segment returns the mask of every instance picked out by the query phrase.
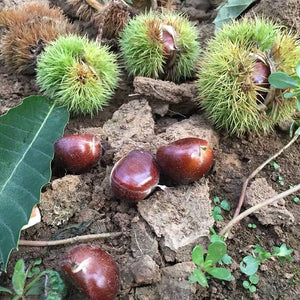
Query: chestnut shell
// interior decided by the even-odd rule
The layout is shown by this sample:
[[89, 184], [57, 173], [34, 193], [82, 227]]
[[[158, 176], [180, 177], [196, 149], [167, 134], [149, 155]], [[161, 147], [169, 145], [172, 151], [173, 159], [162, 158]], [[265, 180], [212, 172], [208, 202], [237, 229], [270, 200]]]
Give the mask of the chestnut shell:
[[153, 156], [149, 152], [142, 150], [132, 150], [127, 155], [117, 162], [111, 172], [110, 178], [110, 182], [111, 188], [113, 193], [117, 198], [135, 202], [143, 199], [147, 197], [155, 188], [158, 184], [159, 180], [159, 173], [157, 164]]
[[90, 134], [84, 134], [80, 135], [67, 135], [60, 138], [55, 142], [54, 147], [55, 156], [54, 161], [55, 165], [64, 168], [70, 172], [75, 173], [82, 173], [89, 170], [97, 161], [100, 158], [102, 149], [100, 141], [98, 137], [94, 135]]
[[120, 282], [119, 277], [119, 269], [116, 263], [109, 254], [97, 247], [86, 244], [81, 244], [70, 249], [65, 255], [61, 264], [62, 268], [66, 273], [74, 284], [79, 287], [88, 298], [94, 300], [114, 300], [119, 289]]
[[202, 139], [192, 137], [188, 137], [173, 142], [165, 146], [161, 146], [158, 150], [156, 156], [157, 162], [163, 174], [165, 174], [174, 184], [187, 184], [199, 179], [209, 171], [213, 162], [213, 152], [207, 141]]

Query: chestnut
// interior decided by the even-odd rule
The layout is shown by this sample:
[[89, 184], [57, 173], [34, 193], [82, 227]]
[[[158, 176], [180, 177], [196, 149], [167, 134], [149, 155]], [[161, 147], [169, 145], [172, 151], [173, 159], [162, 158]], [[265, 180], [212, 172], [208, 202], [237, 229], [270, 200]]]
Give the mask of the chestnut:
[[157, 164], [153, 156], [149, 152], [142, 150], [132, 150], [124, 157], [117, 162], [113, 168], [110, 175], [110, 182], [111, 188], [113, 193], [117, 198], [126, 200], [136, 202], [145, 198], [155, 189], [158, 184], [159, 180], [159, 173]]
[[109, 254], [97, 247], [86, 244], [81, 244], [69, 250], [65, 255], [61, 264], [62, 268], [66, 273], [74, 284], [90, 299], [95, 300], [110, 300], [115, 299], [120, 284], [119, 275], [119, 269], [116, 263]]
[[161, 169], [162, 173], [166, 175], [174, 184], [187, 184], [199, 179], [209, 171], [213, 162], [213, 152], [207, 141], [199, 138], [187, 137], [173, 142], [165, 146], [161, 146], [157, 151], [156, 157], [158, 165]]
[[82, 135], [67, 135], [60, 138], [55, 142], [54, 147], [55, 156], [54, 160], [55, 164], [56, 164], [70, 172], [77, 173], [81, 173], [86, 171], [90, 169], [97, 161], [100, 158], [102, 149], [100, 141], [98, 137], [94, 135], [90, 134], [84, 134]]
[[262, 87], [269, 87], [269, 85], [268, 78], [271, 72], [270, 67], [260, 59], [256, 59], [256, 60], [253, 67], [252, 79], [255, 84]]

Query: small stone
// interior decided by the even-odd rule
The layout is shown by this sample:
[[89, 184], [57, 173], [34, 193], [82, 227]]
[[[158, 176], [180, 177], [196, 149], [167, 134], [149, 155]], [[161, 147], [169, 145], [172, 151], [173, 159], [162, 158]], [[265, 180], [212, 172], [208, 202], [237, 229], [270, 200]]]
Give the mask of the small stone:
[[[278, 201], [265, 207], [264, 208], [254, 212], [253, 215], [256, 216], [260, 223], [264, 225], [271, 225], [292, 224], [294, 221], [294, 216], [285, 208], [285, 200], [281, 199]], [[245, 203], [247, 207], [251, 207], [268, 199], [276, 195], [276, 191], [268, 184], [265, 178], [256, 178], [251, 184], [248, 188], [246, 192]]]
[[131, 271], [133, 274], [134, 279], [135, 283], [142, 285], [156, 283], [154, 282], [159, 282], [161, 277], [159, 269], [159, 267], [150, 256], [146, 255], [137, 260], [137, 261], [133, 262], [131, 266]]

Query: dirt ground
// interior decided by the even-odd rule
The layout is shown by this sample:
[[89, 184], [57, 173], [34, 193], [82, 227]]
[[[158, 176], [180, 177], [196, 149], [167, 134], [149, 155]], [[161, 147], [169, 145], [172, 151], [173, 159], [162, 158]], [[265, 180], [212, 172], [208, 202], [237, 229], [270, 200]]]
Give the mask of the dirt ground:
[[[80, 234], [108, 232], [123, 232], [120, 237], [89, 242], [108, 252], [118, 263], [121, 273], [121, 287], [116, 299], [145, 300], [168, 299], [172, 300], [203, 299], [300, 299], [300, 204], [293, 201], [294, 195], [287, 197], [276, 206], [266, 209], [263, 213], [251, 215], [233, 228], [227, 241], [228, 253], [234, 261], [229, 267], [237, 280], [228, 283], [210, 279], [210, 288], [206, 289], [196, 284], [191, 285], [186, 281], [195, 267], [191, 261], [190, 250], [197, 244], [207, 245], [207, 236], [212, 225], [218, 232], [231, 219], [239, 198], [243, 182], [252, 171], [286, 144], [290, 139], [288, 130], [282, 125], [275, 128], [273, 132], [264, 136], [248, 136], [241, 138], [229, 136], [224, 132], [216, 130], [205, 118], [204, 112], [194, 105], [195, 89], [193, 81], [176, 85], [171, 83], [141, 78], [131, 78], [124, 72], [117, 91], [107, 107], [95, 117], [71, 117], [64, 134], [83, 133], [93, 133], [100, 137], [106, 153], [90, 172], [81, 175], [63, 174], [53, 174], [51, 182], [44, 187], [40, 205], [42, 222], [22, 232], [21, 238], [29, 240], [48, 240], [65, 238]], [[186, 136], [195, 136], [208, 139], [214, 148], [214, 165], [208, 176], [189, 186], [174, 187], [168, 192], [157, 190], [148, 198], [137, 205], [133, 205], [112, 197], [108, 182], [109, 173], [115, 162], [131, 150], [143, 148], [155, 154], [156, 149], [161, 145]], [[271, 164], [265, 167], [252, 182], [251, 188], [254, 194], [266, 197], [273, 192], [279, 193], [300, 182], [300, 141], [298, 140], [275, 160], [280, 168], [276, 171]], [[258, 244], [271, 252], [273, 246], [279, 246], [283, 243], [294, 250], [293, 255], [294, 261], [281, 265], [276, 259], [264, 262], [258, 272], [260, 278], [256, 293], [250, 294], [241, 284], [247, 278], [239, 271], [239, 262]], [[34, 76], [18, 75], [13, 73], [0, 62], [0, 115], [19, 103], [25, 97], [39, 92]], [[15, 261], [22, 257], [27, 264], [42, 257], [42, 269], [55, 269], [64, 276], [59, 263], [64, 253], [71, 245], [52, 247], [20, 247], [18, 251], [14, 250], [10, 257], [7, 272], [0, 276], [0, 286], [10, 286]], [[279, 1], [261, 0], [250, 8], [245, 14], [264, 14], [300, 33], [300, 0]], [[205, 47], [206, 40], [213, 35], [212, 21], [216, 13], [214, 1], [190, 1], [176, 3], [179, 9], [186, 12], [199, 28], [201, 45]], [[213, 198], [217, 196], [228, 201], [231, 206], [230, 213], [224, 213], [224, 220], [214, 224], [210, 212], [213, 207]], [[77, 290], [70, 288], [68, 299], [86, 299]], [[93, 37], [93, 30], [87, 24], [80, 25]], [[0, 0], [0, 10], [12, 3]], [[256, 229], [248, 228], [249, 222], [257, 225]], [[249, 196], [244, 208], [252, 204]], [[49, 1], [54, 5], [61, 5], [60, 1]], [[149, 85], [155, 87], [156, 93], [148, 89]], [[281, 175], [284, 185], [278, 182]]]

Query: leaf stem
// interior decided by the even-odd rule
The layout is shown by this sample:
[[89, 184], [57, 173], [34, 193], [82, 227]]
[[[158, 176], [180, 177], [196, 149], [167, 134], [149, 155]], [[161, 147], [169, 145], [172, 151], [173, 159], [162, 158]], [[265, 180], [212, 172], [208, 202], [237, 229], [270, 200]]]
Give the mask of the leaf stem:
[[237, 216], [236, 216], [223, 228], [219, 234], [221, 236], [227, 235], [231, 228], [239, 222], [244, 218], [250, 214], [278, 200], [296, 192], [300, 189], [300, 182], [298, 185], [294, 186], [294, 187], [274, 196], [259, 203], [253, 206], [246, 210], [242, 213]]
[[245, 181], [243, 185], [242, 190], [237, 207], [234, 214], [233, 218], [237, 217], [239, 215], [242, 205], [243, 205], [246, 191], [249, 181], [253, 178], [269, 163], [277, 157], [285, 150], [289, 147], [296, 141], [299, 136], [298, 134], [295, 134], [293, 138], [290, 140], [288, 144], [287, 144], [271, 157], [254, 170]]
[[77, 236], [70, 238], [60, 240], [48, 241], [41, 241], [23, 240], [19, 240], [18, 246], [22, 246], [41, 247], [55, 246], [62, 245], [71, 244], [79, 242], [84, 242], [96, 239], [113, 238], [114, 238], [118, 237], [122, 235], [122, 232], [113, 232], [109, 233], [91, 234], [87, 235]]

